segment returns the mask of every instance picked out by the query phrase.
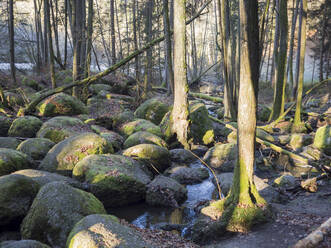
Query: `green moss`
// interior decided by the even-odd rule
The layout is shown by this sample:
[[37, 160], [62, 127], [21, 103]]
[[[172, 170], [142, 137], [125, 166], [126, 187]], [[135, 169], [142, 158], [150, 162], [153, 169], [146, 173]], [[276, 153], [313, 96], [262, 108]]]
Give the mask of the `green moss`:
[[9, 137], [10, 136], [19, 137], [25, 137], [29, 138], [34, 137], [42, 125], [42, 121], [37, 118], [33, 116], [23, 116], [25, 117], [20, 117], [14, 120], [8, 132]]
[[331, 126], [329, 125], [325, 125], [325, 126], [318, 128], [314, 140], [314, 146], [319, 149], [326, 153], [327, 155], [331, 155]]

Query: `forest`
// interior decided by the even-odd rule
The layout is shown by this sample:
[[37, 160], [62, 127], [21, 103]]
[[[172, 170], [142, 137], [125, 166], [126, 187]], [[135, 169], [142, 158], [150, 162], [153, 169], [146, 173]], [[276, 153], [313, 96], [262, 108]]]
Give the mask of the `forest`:
[[0, 0], [0, 248], [198, 248], [238, 247], [251, 248], [331, 248], [331, 0]]

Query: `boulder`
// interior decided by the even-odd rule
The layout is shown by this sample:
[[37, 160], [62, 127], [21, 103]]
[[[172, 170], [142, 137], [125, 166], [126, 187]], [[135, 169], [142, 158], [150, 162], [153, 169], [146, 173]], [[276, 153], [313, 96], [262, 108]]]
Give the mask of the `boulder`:
[[12, 123], [12, 120], [9, 118], [4, 116], [0, 116], [0, 136], [7, 136], [8, 132], [9, 129]]
[[126, 110], [126, 111], [119, 113], [113, 116], [113, 129], [118, 130], [119, 130], [122, 125], [129, 122], [134, 121], [134, 113], [132, 111]]
[[318, 128], [315, 135], [314, 139], [314, 143], [313, 143], [315, 147], [321, 150], [326, 154], [329, 155], [331, 155], [331, 125], [325, 125], [325, 126]]
[[144, 119], [137, 119], [137, 120], [130, 122], [126, 123], [122, 125], [118, 128], [120, 134], [124, 136], [125, 137], [127, 137], [136, 132], [140, 131], [144, 131], [149, 132], [160, 137], [163, 137], [160, 127], [149, 121]]
[[146, 185], [150, 182], [150, 178], [146, 174], [141, 168], [138, 162], [128, 157], [117, 155], [91, 155], [84, 158], [84, 159], [77, 163], [73, 171], [73, 177], [89, 185], [90, 191], [102, 201], [107, 208], [138, 202], [144, 199], [146, 190]]
[[92, 94], [96, 95], [101, 91], [106, 91], [110, 92], [112, 89], [113, 88], [109, 85], [105, 84], [93, 84], [89, 86], [89, 90]]
[[23, 221], [21, 227], [21, 234], [23, 239], [33, 239], [47, 244], [54, 248], [61, 248], [65, 246], [68, 235], [76, 223], [86, 216], [92, 214], [107, 214], [102, 204], [93, 194], [74, 188], [63, 182], [53, 182], [45, 185], [39, 191], [33, 202], [31, 207]]
[[13, 137], [0, 137], [0, 148], [4, 148], [13, 149], [15, 150], [21, 142], [21, 140], [17, 138]]
[[130, 91], [133, 87], [133, 86], [137, 85], [137, 83], [135, 79], [120, 72], [115, 72], [106, 76], [99, 80], [99, 82], [103, 84], [107, 84], [112, 86], [112, 91], [113, 93], [122, 94], [127, 94], [132, 92]]
[[102, 132], [101, 131], [100, 136], [106, 139], [108, 143], [110, 143], [116, 152], [122, 149], [122, 146], [124, 142], [124, 138], [122, 136], [115, 132], [111, 131], [106, 131], [108, 132]]
[[289, 174], [285, 174], [275, 179], [273, 183], [273, 186], [281, 188], [289, 189], [290, 188], [295, 188], [293, 187], [297, 186], [297, 182], [295, 177]]
[[30, 207], [35, 196], [37, 195], [39, 187], [33, 180], [22, 175], [17, 175], [11, 174], [11, 175], [0, 176], [0, 226], [18, 226], [27, 213]]
[[258, 105], [257, 110], [257, 120], [263, 122], [267, 122], [271, 113], [271, 109], [268, 107], [264, 105]]
[[0, 248], [50, 248], [49, 246], [42, 243], [38, 241], [32, 240], [13, 240], [11, 241], [5, 241], [0, 243]]
[[278, 135], [278, 140], [281, 145], [285, 145], [289, 143], [291, 139], [291, 136], [289, 135], [280, 135], [279, 137]]
[[85, 105], [78, 99], [74, 97], [64, 93], [59, 93], [51, 96], [42, 101], [37, 107], [38, 115], [46, 117], [50, 117], [63, 115], [67, 115], [69, 116], [82, 114], [87, 113], [87, 109]]
[[174, 149], [170, 150], [171, 161], [181, 163], [191, 163], [198, 159], [189, 151], [184, 149], [178, 148], [179, 149]]
[[14, 120], [10, 127], [9, 132], [8, 130], [8, 135], [14, 137], [25, 137], [29, 138], [34, 137], [42, 125], [43, 124], [41, 120], [40, 121], [37, 117], [31, 116], [23, 116], [25, 117], [20, 117]]
[[125, 141], [124, 143], [124, 147], [125, 149], [136, 145], [143, 144], [154, 144], [163, 147], [167, 148], [167, 143], [161, 138], [149, 132], [141, 131], [140, 131], [130, 135]]
[[291, 131], [292, 126], [292, 122], [288, 121], [284, 121], [277, 123], [275, 126], [276, 129], [279, 130], [279, 133], [282, 134], [290, 133]]
[[5, 97], [9, 106], [11, 107], [24, 106], [25, 103], [23, 97], [19, 94], [13, 92], [7, 91], [5, 91], [4, 94]]
[[47, 138], [56, 143], [57, 143], [71, 136], [73, 136], [84, 132], [88, 132], [91, 131], [91, 130], [88, 125], [84, 124], [80, 119], [76, 118], [63, 116], [58, 116], [60, 117], [55, 117], [48, 120], [48, 121], [44, 122], [37, 134], [38, 139], [39, 138]]
[[166, 169], [171, 165], [170, 154], [168, 150], [166, 148], [151, 144], [141, 144], [129, 148], [124, 151], [123, 150], [123, 155], [140, 159], [146, 160], [152, 164], [154, 168], [155, 168], [159, 171], [157, 172], [162, 172]]
[[56, 172], [65, 175], [70, 176], [75, 165], [81, 160], [85, 157], [92, 154], [114, 153], [112, 146], [108, 143], [106, 139], [94, 133], [84, 133], [79, 135], [68, 138], [55, 145], [47, 154], [40, 164], [39, 169], [51, 172]]
[[66, 247], [71, 248], [81, 247], [88, 248], [147, 248], [152, 246], [147, 244], [142, 240], [140, 235], [136, 231], [132, 229], [127, 226], [122, 225], [117, 217], [110, 215], [106, 215], [94, 214], [85, 217], [76, 224], [70, 233], [68, 237]]
[[32, 160], [25, 154], [21, 152], [11, 149], [4, 148], [0, 148], [0, 176], [6, 175], [18, 170], [34, 168], [34, 164]]
[[40, 188], [45, 185], [52, 182], [62, 182], [74, 187], [82, 189], [86, 188], [86, 186], [85, 186], [76, 180], [69, 177], [63, 176], [56, 173], [52, 173], [45, 171], [30, 169], [26, 169], [24, 170], [20, 170], [13, 173], [10, 175], [21, 175], [34, 181], [38, 186]]
[[238, 152], [237, 145], [233, 143], [227, 143], [225, 144], [217, 144], [213, 147], [208, 150], [203, 159], [207, 164], [221, 172], [232, 172], [234, 168], [238, 154]]
[[145, 119], [150, 121], [157, 125], [161, 122], [164, 116], [169, 110], [169, 105], [162, 102], [162, 99], [157, 98], [153, 98], [146, 101], [139, 106], [136, 110], [134, 114], [136, 118]]
[[187, 198], [187, 189], [176, 181], [176, 180], [165, 176], [159, 175], [149, 184], [146, 194], [146, 201], [149, 205], [156, 206], [178, 207], [180, 203], [184, 202]]
[[55, 144], [55, 143], [48, 139], [42, 138], [31, 138], [22, 142], [17, 148], [17, 150], [22, 152], [26, 154], [35, 160], [40, 160], [44, 158], [48, 152]]
[[293, 133], [291, 136], [290, 142], [290, 146], [295, 150], [301, 150], [302, 147], [309, 145], [312, 143], [313, 143], [313, 137], [307, 134], [297, 133]]
[[102, 97], [101, 99], [99, 95], [98, 96], [92, 97], [88, 99], [87, 104], [88, 113], [91, 118], [102, 118], [106, 117], [108, 118], [112, 118], [116, 115], [122, 113], [126, 108], [130, 107], [130, 104], [126, 101], [122, 99], [106, 98]]
[[203, 168], [191, 168], [183, 166], [178, 166], [170, 169], [170, 178], [172, 178], [179, 182], [181, 184], [197, 184], [202, 182], [206, 179], [209, 178], [209, 174], [207, 169]]

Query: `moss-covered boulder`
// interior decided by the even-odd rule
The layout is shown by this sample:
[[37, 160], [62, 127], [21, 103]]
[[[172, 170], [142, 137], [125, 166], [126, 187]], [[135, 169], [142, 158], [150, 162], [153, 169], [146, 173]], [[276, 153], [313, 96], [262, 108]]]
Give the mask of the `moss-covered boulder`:
[[273, 186], [281, 188], [295, 188], [293, 187], [297, 186], [297, 182], [295, 177], [289, 174], [285, 174], [275, 179], [273, 183]]
[[127, 138], [124, 143], [124, 148], [128, 148], [139, 144], [154, 144], [163, 147], [167, 148], [167, 143], [161, 138], [149, 132], [141, 131], [134, 133]]
[[40, 121], [37, 117], [31, 116], [23, 116], [25, 117], [20, 117], [14, 120], [9, 129], [8, 134], [9, 136], [18, 137], [25, 137], [29, 138], [34, 137], [42, 125], [43, 124], [41, 120]]
[[21, 142], [21, 140], [17, 138], [13, 137], [0, 137], [0, 148], [4, 148], [13, 149], [15, 150]]
[[150, 163], [160, 172], [162, 172], [166, 169], [171, 165], [170, 154], [168, 150], [166, 148], [151, 144], [141, 144], [129, 148], [124, 151], [123, 150], [123, 155], [139, 159], [147, 160]]
[[85, 157], [92, 154], [99, 154], [112, 153], [114, 152], [112, 146], [108, 143], [106, 139], [94, 133], [84, 133], [79, 135], [68, 138], [55, 145], [47, 154], [40, 164], [39, 169], [51, 172], [56, 172], [65, 175], [70, 176], [75, 165], [81, 160]]
[[271, 109], [268, 107], [264, 105], [258, 105], [257, 112], [257, 120], [263, 122], [267, 122], [271, 113]]
[[124, 138], [116, 132], [108, 131], [109, 132], [104, 132], [100, 133], [100, 136], [104, 138], [113, 146], [114, 150], [114, 151], [118, 151], [122, 149], [122, 146], [124, 142]]
[[89, 90], [92, 94], [96, 95], [101, 91], [106, 91], [110, 92], [112, 89], [113, 88], [109, 85], [105, 84], [93, 84], [89, 86]]
[[169, 105], [162, 102], [162, 99], [157, 98], [153, 98], [146, 101], [139, 106], [136, 110], [134, 114], [136, 118], [146, 119], [149, 120], [155, 124], [158, 125], [161, 121], [163, 117], [169, 110]]
[[25, 103], [23, 98], [21, 94], [16, 93], [8, 91], [5, 91], [4, 94], [5, 97], [9, 106], [14, 107], [20, 106], [24, 106]]
[[48, 139], [42, 138], [31, 138], [22, 142], [17, 148], [17, 150], [22, 152], [26, 154], [35, 160], [40, 160], [44, 158], [48, 152], [55, 144], [55, 143]]
[[221, 172], [232, 172], [236, 162], [238, 149], [237, 150], [237, 145], [233, 143], [227, 143], [225, 144], [217, 144], [213, 147], [208, 150], [203, 159], [207, 164]]
[[48, 121], [44, 122], [37, 134], [38, 139], [39, 138], [45, 138], [49, 139], [54, 142], [57, 143], [71, 136], [73, 136], [82, 133], [91, 131], [91, 130], [88, 125], [87, 125], [79, 119], [77, 118], [62, 116], [58, 116], [60, 117], [55, 117], [48, 120]]
[[34, 164], [31, 159], [25, 154], [21, 152], [11, 149], [4, 148], [0, 148], [0, 176], [6, 175], [16, 171], [19, 170], [25, 169], [29, 169], [34, 167]]
[[127, 110], [113, 116], [113, 129], [118, 130], [124, 124], [129, 122], [134, 121], [134, 113], [131, 111]]
[[209, 178], [209, 174], [207, 169], [203, 168], [191, 168], [184, 166], [178, 166], [170, 169], [172, 170], [167, 171], [170, 172], [170, 177], [174, 179], [180, 183], [181, 184], [195, 184], [203, 182], [205, 179]]
[[20, 175], [15, 175], [11, 175], [1, 176], [0, 179], [0, 227], [10, 225], [18, 227], [21, 222], [27, 213], [30, 207], [35, 196], [37, 195], [39, 187], [34, 181], [24, 176]]
[[85, 105], [78, 99], [74, 97], [64, 93], [58, 93], [47, 98], [43, 101], [37, 106], [38, 115], [48, 117], [50, 117], [62, 115], [69, 115], [67, 116], [83, 114], [87, 113], [87, 109]]
[[23, 221], [21, 227], [21, 234], [23, 239], [33, 239], [47, 244], [54, 248], [61, 248], [65, 247], [66, 242], [68, 235], [76, 223], [86, 216], [92, 214], [106, 214], [104, 207], [100, 201], [92, 194], [72, 187], [65, 183], [59, 182], [52, 182], [42, 187], [34, 200], [31, 207]]
[[184, 202], [187, 198], [187, 189], [176, 181], [176, 180], [165, 176], [159, 175], [149, 184], [146, 194], [146, 201], [149, 205], [156, 206], [178, 207], [180, 203]]
[[42, 243], [38, 241], [32, 240], [12, 240], [10, 241], [5, 241], [0, 243], [0, 248], [50, 248], [49, 246]]
[[82, 189], [86, 189], [86, 186], [81, 183], [78, 181], [72, 178], [60, 175], [56, 173], [52, 173], [45, 171], [30, 169], [26, 169], [24, 170], [20, 170], [13, 173], [10, 175], [21, 175], [32, 180], [36, 183], [38, 184], [39, 188], [40, 188], [45, 185], [52, 182], [63, 182], [73, 187], [79, 188]]
[[197, 159], [190, 151], [183, 149], [179, 148], [177, 149], [173, 149], [169, 151], [171, 156], [171, 161], [181, 163], [190, 163], [196, 160]]
[[288, 121], [283, 121], [278, 123], [275, 125], [276, 131], [277, 129], [279, 133], [282, 134], [290, 133], [292, 128], [292, 122]]
[[279, 135], [277, 138], [279, 142], [281, 145], [285, 145], [289, 143], [291, 139], [291, 135]]
[[150, 178], [146, 174], [141, 168], [138, 162], [128, 157], [117, 155], [90, 155], [77, 163], [73, 171], [73, 177], [89, 185], [90, 191], [102, 201], [106, 207], [112, 207], [126, 205], [132, 203], [138, 202], [144, 199], [146, 190], [146, 185], [150, 182]]
[[0, 116], [0, 136], [6, 136], [8, 135], [8, 131], [12, 123], [12, 120], [9, 118], [4, 116]]
[[191, 135], [193, 136], [193, 140], [195, 143], [199, 143], [207, 145], [214, 142], [214, 133], [212, 121], [210, 120], [208, 111], [205, 106], [205, 105], [201, 103], [197, 103], [197, 104], [190, 105], [189, 109], [190, 113], [189, 116], [191, 123]]
[[122, 125], [118, 128], [120, 134], [124, 136], [125, 137], [127, 137], [136, 132], [140, 131], [144, 131], [149, 132], [160, 137], [163, 137], [160, 127], [149, 121], [144, 119], [137, 119], [137, 120], [130, 122], [126, 123]]
[[134, 230], [126, 226], [122, 225], [117, 217], [111, 215], [107, 215], [93, 214], [85, 217], [76, 224], [70, 233], [67, 240], [66, 248], [74, 248], [78, 247], [91, 248], [145, 248], [152, 247], [146, 243], [142, 240], [140, 235]]
[[331, 125], [326, 125], [317, 129], [314, 139], [314, 143], [313, 143], [315, 147], [323, 151], [325, 154], [330, 155], [331, 155]]
[[310, 145], [312, 142], [313, 144], [313, 139], [311, 135], [299, 133], [295, 133], [291, 135], [290, 142], [290, 147], [291, 145], [292, 149], [297, 150], [301, 149], [305, 146]]

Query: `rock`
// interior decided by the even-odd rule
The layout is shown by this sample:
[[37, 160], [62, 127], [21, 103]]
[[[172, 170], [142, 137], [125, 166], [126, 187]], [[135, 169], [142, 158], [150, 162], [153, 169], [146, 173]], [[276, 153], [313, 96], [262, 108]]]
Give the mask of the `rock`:
[[31, 159], [25, 154], [21, 152], [11, 149], [4, 148], [0, 148], [0, 176], [6, 175], [18, 170], [34, 168], [34, 165]]
[[122, 146], [124, 142], [124, 138], [122, 136], [115, 132], [109, 131], [105, 132], [101, 132], [100, 135], [100, 136], [106, 139], [108, 143], [110, 143], [113, 147], [115, 151], [118, 151], [122, 149]]
[[112, 146], [107, 141], [107, 140], [98, 135], [94, 133], [84, 133], [79, 135], [68, 138], [54, 146], [47, 154], [40, 164], [39, 169], [51, 172], [57, 172], [57, 173], [70, 176], [75, 165], [81, 160], [85, 157], [92, 154], [114, 153]]
[[285, 174], [275, 179], [273, 183], [273, 186], [281, 188], [287, 188], [285, 189], [293, 188], [297, 185], [296, 180], [297, 179], [293, 176], [288, 174]]
[[42, 243], [38, 241], [32, 240], [21, 240], [15, 241], [17, 240], [14, 240], [10, 241], [5, 241], [0, 243], [0, 248], [50, 248], [49, 246]]
[[170, 177], [174, 179], [180, 183], [181, 184], [197, 184], [202, 182], [206, 179], [209, 178], [209, 174], [207, 169], [203, 168], [190, 168], [183, 166], [177, 166], [179, 167], [172, 168]]
[[71, 136], [73, 136], [84, 132], [88, 132], [91, 131], [91, 130], [88, 125], [84, 124], [80, 119], [76, 118], [63, 116], [58, 116], [60, 117], [55, 117], [48, 120], [48, 121], [44, 122], [37, 134], [38, 139], [39, 138], [47, 138], [56, 143], [57, 143]]
[[11, 107], [24, 106], [25, 103], [23, 97], [19, 94], [13, 92], [7, 91], [5, 91], [4, 94], [8, 104]]
[[232, 172], [235, 165], [238, 154], [237, 145], [233, 143], [228, 143], [224, 144], [217, 144], [213, 147], [208, 150], [203, 159], [207, 164], [221, 172]]
[[79, 182], [78, 181], [71, 178], [54, 173], [52, 173], [45, 171], [30, 169], [26, 169], [24, 170], [20, 170], [13, 173], [10, 175], [21, 175], [32, 180], [36, 183], [38, 184], [39, 188], [40, 188], [45, 185], [52, 182], [62, 182], [74, 187], [82, 189], [87, 188]]
[[14, 137], [25, 137], [29, 138], [34, 137], [42, 125], [42, 121], [37, 118], [33, 116], [23, 116], [25, 117], [20, 117], [14, 120], [10, 127], [9, 132], [8, 130], [8, 135]]
[[146, 174], [140, 167], [139, 163], [131, 158], [119, 155], [90, 155], [77, 163], [73, 171], [73, 177], [89, 185], [90, 191], [102, 201], [106, 208], [125, 205], [132, 203], [138, 202], [144, 199], [146, 190], [146, 185], [150, 182], [150, 178]]
[[112, 89], [113, 88], [109, 85], [105, 84], [93, 84], [89, 86], [89, 90], [92, 94], [96, 95], [101, 91], [106, 91], [110, 92]]
[[2, 116], [0, 116], [0, 136], [7, 136], [8, 132], [9, 129], [12, 123], [12, 120], [10, 118]]
[[31, 138], [22, 142], [17, 148], [17, 150], [22, 152], [26, 154], [35, 160], [40, 160], [44, 158], [48, 152], [55, 144], [55, 143], [48, 139], [40, 138]]
[[203, 145], [191, 145], [191, 151], [195, 154], [200, 157], [203, 156], [204, 156], [204, 154], [208, 151], [208, 147]]
[[87, 104], [88, 113], [90, 117], [95, 119], [108, 117], [106, 118], [112, 118], [117, 115], [125, 111], [125, 109], [130, 107], [130, 103], [126, 101], [121, 99], [105, 98], [100, 98], [100, 96], [95, 96], [97, 97], [92, 97], [88, 99]]
[[313, 143], [313, 139], [310, 135], [306, 134], [297, 133], [293, 133], [291, 136], [290, 145], [294, 150], [300, 150], [301, 148], [310, 144]]
[[[277, 140], [274, 137], [267, 132], [262, 129], [258, 128], [256, 130], [256, 136], [261, 139], [268, 141], [272, 143], [273, 143]], [[237, 131], [232, 131], [227, 137], [227, 141], [230, 143], [237, 143]]]
[[54, 182], [47, 184], [40, 189], [28, 213], [24, 219], [21, 226], [22, 239], [34, 239], [47, 244], [54, 248], [61, 248], [65, 246], [68, 235], [76, 223], [86, 216], [92, 214], [106, 214], [106, 211], [100, 201], [92, 194], [72, 187], [63, 182]]
[[27, 213], [30, 207], [35, 196], [37, 195], [39, 187], [34, 181], [21, 175], [10, 175], [0, 176], [0, 226], [18, 226]]
[[134, 230], [126, 226], [122, 225], [117, 217], [111, 215], [107, 215], [94, 214], [85, 217], [76, 224], [70, 233], [68, 237], [66, 247], [69, 248], [83, 247], [86, 248], [115, 248], [113, 247], [122, 248], [146, 248], [151, 246], [147, 244], [142, 240], [140, 235]]
[[194, 143], [199, 143], [207, 145], [214, 142], [214, 133], [212, 121], [209, 118], [209, 114], [204, 104], [200, 103], [190, 105], [189, 109], [190, 113], [189, 116], [191, 123], [191, 134], [193, 135], [193, 139]]
[[318, 128], [315, 135], [314, 139], [314, 143], [313, 143], [315, 147], [321, 150], [326, 154], [329, 155], [331, 155], [331, 125], [325, 125], [325, 126]]
[[227, 135], [227, 142], [232, 143], [237, 143], [237, 131], [233, 131]]
[[178, 149], [174, 149], [170, 150], [171, 161], [181, 163], [190, 163], [198, 159], [189, 151], [184, 149], [180, 149], [180, 148]]
[[136, 110], [134, 114], [136, 118], [145, 119], [150, 121], [157, 125], [161, 122], [164, 115], [168, 112], [170, 108], [169, 105], [162, 102], [162, 99], [157, 98], [153, 98], [146, 101], [139, 106]]
[[128, 94], [133, 87], [133, 86], [137, 85], [137, 83], [135, 79], [124, 74], [125, 73], [118, 72], [114, 72], [100, 79], [100, 83], [105, 84], [111, 85], [112, 87], [112, 91], [113, 93], [122, 94]]
[[125, 137], [127, 137], [136, 132], [140, 131], [144, 131], [149, 132], [162, 138], [163, 137], [160, 127], [149, 121], [144, 119], [137, 119], [137, 120], [130, 122], [126, 123], [119, 127], [119, 133], [121, 134]]
[[319, 99], [309, 99], [305, 105], [306, 108], [319, 108], [321, 103], [321, 100]]
[[150, 144], [141, 144], [129, 148], [124, 151], [123, 150], [123, 155], [140, 159], [147, 160], [160, 172], [162, 172], [166, 169], [171, 165], [170, 155], [169, 151], [165, 148], [156, 145]]
[[280, 135], [279, 137], [278, 135], [278, 140], [281, 145], [285, 145], [289, 143], [291, 139], [291, 135]]
[[0, 137], [0, 148], [3, 148], [14, 149], [14, 151], [21, 142], [21, 140], [17, 138], [13, 137]]
[[113, 128], [116, 130], [120, 129], [120, 127], [124, 124], [129, 122], [134, 121], [134, 113], [131, 111], [127, 111], [129, 110], [122, 112], [114, 116], [113, 117]]
[[42, 101], [37, 107], [38, 115], [48, 117], [58, 116], [63, 115], [67, 115], [69, 116], [83, 114], [87, 113], [87, 109], [85, 105], [78, 99], [74, 97], [64, 93], [59, 93], [51, 96]]
[[183, 202], [187, 199], [187, 189], [180, 184], [174, 179], [160, 175], [159, 174], [149, 185], [146, 194], [146, 202], [153, 206], [159, 206], [178, 207], [179, 204]]
[[284, 121], [277, 123], [275, 126], [276, 129], [278, 129], [280, 134], [284, 134], [292, 132], [291, 131], [292, 126], [292, 122], [288, 121]]
[[257, 120], [263, 122], [267, 122], [271, 113], [271, 109], [268, 107], [264, 105], [258, 105], [257, 112]]
[[154, 144], [163, 147], [167, 148], [167, 143], [161, 138], [149, 132], [141, 131], [140, 131], [130, 135], [125, 141], [124, 143], [124, 147], [125, 149], [139, 144]]

